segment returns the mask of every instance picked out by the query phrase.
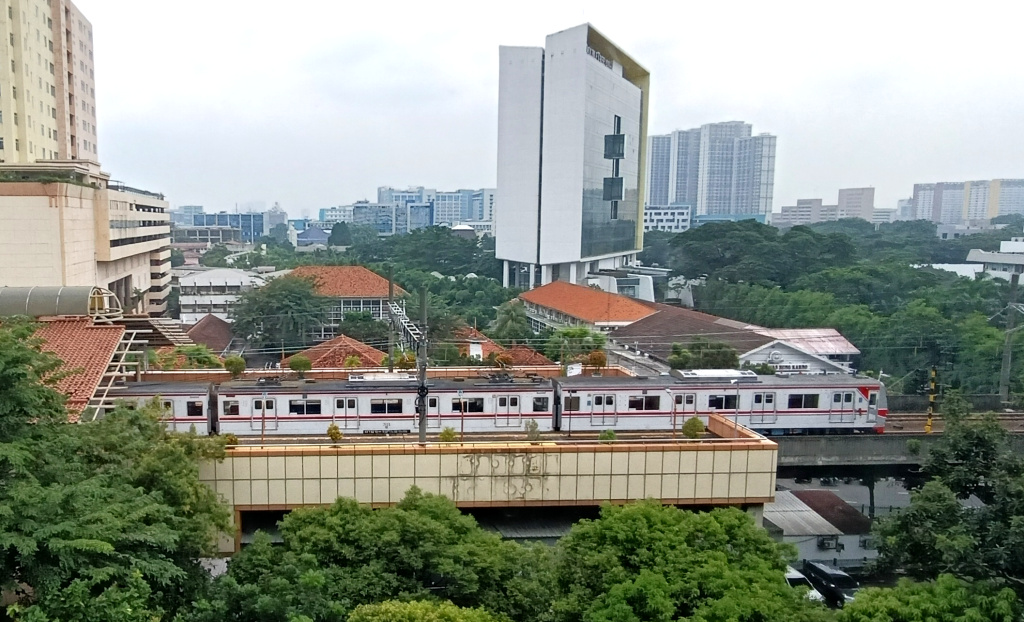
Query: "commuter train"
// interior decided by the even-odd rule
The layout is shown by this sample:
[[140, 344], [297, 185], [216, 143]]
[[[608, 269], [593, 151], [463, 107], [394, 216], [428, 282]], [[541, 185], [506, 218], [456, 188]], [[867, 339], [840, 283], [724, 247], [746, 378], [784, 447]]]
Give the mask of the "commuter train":
[[[437, 433], [447, 426], [466, 433], [496, 433], [522, 431], [529, 420], [535, 420], [541, 432], [660, 431], [679, 430], [687, 419], [717, 413], [766, 435], [883, 432], [887, 413], [885, 387], [877, 379], [848, 375], [758, 375], [746, 370], [695, 370], [654, 377], [582, 377], [514, 379], [504, 375], [465, 379], [429, 379], [426, 397], [428, 432]], [[230, 433], [239, 436], [324, 436], [329, 425], [334, 424], [346, 435], [393, 435], [417, 433], [418, 384], [411, 374], [363, 374], [344, 380], [280, 380], [234, 381], [212, 384], [189, 382], [142, 382], [125, 384], [116, 395], [130, 404], [139, 404], [156, 397], [165, 410], [168, 426], [180, 432], [195, 428], [197, 434]]]

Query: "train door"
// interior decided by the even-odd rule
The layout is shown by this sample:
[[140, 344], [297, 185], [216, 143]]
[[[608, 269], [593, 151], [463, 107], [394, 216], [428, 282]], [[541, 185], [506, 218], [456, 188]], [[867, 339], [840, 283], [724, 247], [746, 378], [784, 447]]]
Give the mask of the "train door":
[[360, 419], [357, 404], [357, 398], [353, 397], [340, 397], [335, 399], [335, 407], [333, 419], [336, 425], [343, 429], [358, 429], [360, 425]]
[[512, 427], [521, 425], [521, 417], [520, 396], [516, 395], [495, 395], [496, 406], [495, 417], [495, 425], [499, 427]]
[[696, 394], [692, 393], [673, 394], [673, 431], [679, 431], [685, 422], [696, 415]]
[[[262, 397], [253, 400], [252, 416], [250, 417], [251, 429], [256, 430], [277, 430], [278, 426], [278, 406], [276, 398], [268, 398], [265, 393]], [[238, 401], [224, 400], [225, 409], [224, 414], [238, 414], [237, 407]], [[231, 412], [233, 407], [234, 412]]]
[[591, 396], [591, 426], [615, 426], [617, 422], [616, 399], [614, 394], [596, 394]]
[[868, 397], [868, 403], [866, 417], [866, 422], [873, 423], [877, 421], [878, 409], [878, 391], [870, 391]]
[[441, 428], [441, 420], [439, 406], [439, 398], [436, 396], [429, 396], [426, 398], [427, 402], [427, 428]]
[[750, 421], [751, 425], [760, 424], [774, 424], [777, 420], [775, 393], [771, 392], [755, 392], [753, 395], [753, 402]]
[[854, 405], [854, 391], [836, 391], [832, 393], [830, 402], [829, 419], [829, 423], [854, 423], [856, 417]]

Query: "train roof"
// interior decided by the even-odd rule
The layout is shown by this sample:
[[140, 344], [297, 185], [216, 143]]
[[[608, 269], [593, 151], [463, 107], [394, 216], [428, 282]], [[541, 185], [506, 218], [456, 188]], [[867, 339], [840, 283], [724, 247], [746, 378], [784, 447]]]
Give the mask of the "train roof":
[[[261, 394], [265, 392], [281, 393], [286, 392], [323, 394], [324, 393], [367, 393], [406, 392], [414, 389], [419, 385], [416, 380], [399, 379], [382, 381], [362, 380], [318, 380], [314, 381], [284, 380], [276, 382], [231, 381], [222, 383], [217, 391], [221, 394], [234, 395]], [[431, 390], [452, 392], [460, 390], [473, 391], [489, 390], [500, 391], [525, 391], [551, 388], [550, 379], [508, 379], [470, 378], [462, 380], [430, 378], [426, 384]]]
[[675, 375], [669, 375], [642, 377], [592, 377], [576, 376], [558, 379], [559, 384], [568, 389], [649, 387], [654, 388], [678, 388], [707, 386], [712, 385], [729, 387], [735, 379], [737, 388], [755, 386], [766, 388], [831, 387], [839, 386], [843, 387], [878, 386], [880, 381], [868, 377], [845, 374], [828, 374], [758, 375], [752, 374], [737, 376], [702, 374], [681, 378]]

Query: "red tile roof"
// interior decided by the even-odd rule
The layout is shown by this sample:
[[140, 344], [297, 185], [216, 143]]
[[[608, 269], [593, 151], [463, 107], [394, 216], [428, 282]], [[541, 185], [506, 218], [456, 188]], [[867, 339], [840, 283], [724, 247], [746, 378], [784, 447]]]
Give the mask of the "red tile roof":
[[233, 337], [230, 323], [212, 314], [208, 314], [187, 330], [187, 335], [197, 344], [206, 345], [210, 350], [219, 355], [226, 350]]
[[[382, 366], [386, 353], [344, 335], [340, 335], [332, 340], [319, 344], [300, 353], [310, 359], [313, 369], [335, 369], [344, 368], [346, 359], [354, 356], [360, 360], [360, 367], [377, 367]], [[287, 367], [287, 363], [293, 357], [289, 357], [282, 363], [282, 367]]]
[[462, 356], [468, 356], [470, 349], [470, 343], [476, 342], [481, 343], [482, 357], [485, 361], [492, 354], [501, 354], [506, 350], [476, 329], [466, 326], [455, 331], [455, 340], [457, 341], [459, 351]]
[[539, 352], [533, 349], [523, 345], [515, 345], [506, 349], [505, 353], [511, 357], [513, 366], [551, 365], [555, 363]]
[[609, 293], [595, 288], [577, 285], [562, 281], [556, 281], [523, 293], [519, 298], [536, 305], [552, 309], [591, 324], [608, 323], [632, 323], [656, 312], [642, 303], [629, 297]]
[[[301, 266], [291, 271], [290, 276], [305, 278], [312, 278], [317, 284], [317, 293], [326, 296], [348, 298], [388, 298], [388, 283], [387, 279], [362, 266]], [[406, 294], [397, 284], [394, 291], [396, 296]]]
[[125, 331], [124, 327], [119, 325], [95, 325], [89, 317], [63, 317], [51, 319], [40, 319], [41, 326], [35, 335], [45, 340], [42, 349], [53, 353], [64, 362], [63, 371], [71, 372], [57, 383], [57, 388], [68, 396], [67, 406], [70, 420], [76, 422], [95, 392]]

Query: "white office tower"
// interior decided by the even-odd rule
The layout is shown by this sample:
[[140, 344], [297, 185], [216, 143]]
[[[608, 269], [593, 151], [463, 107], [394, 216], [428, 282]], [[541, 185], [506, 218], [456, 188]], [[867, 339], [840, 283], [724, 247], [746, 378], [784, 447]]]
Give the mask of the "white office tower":
[[557, 280], [583, 284], [587, 274], [632, 264], [642, 245], [642, 199], [645, 195], [646, 141], [649, 72], [588, 24], [547, 36], [545, 47], [501, 47], [499, 81], [498, 183], [495, 207], [496, 257], [504, 261], [504, 285], [530, 288]]

